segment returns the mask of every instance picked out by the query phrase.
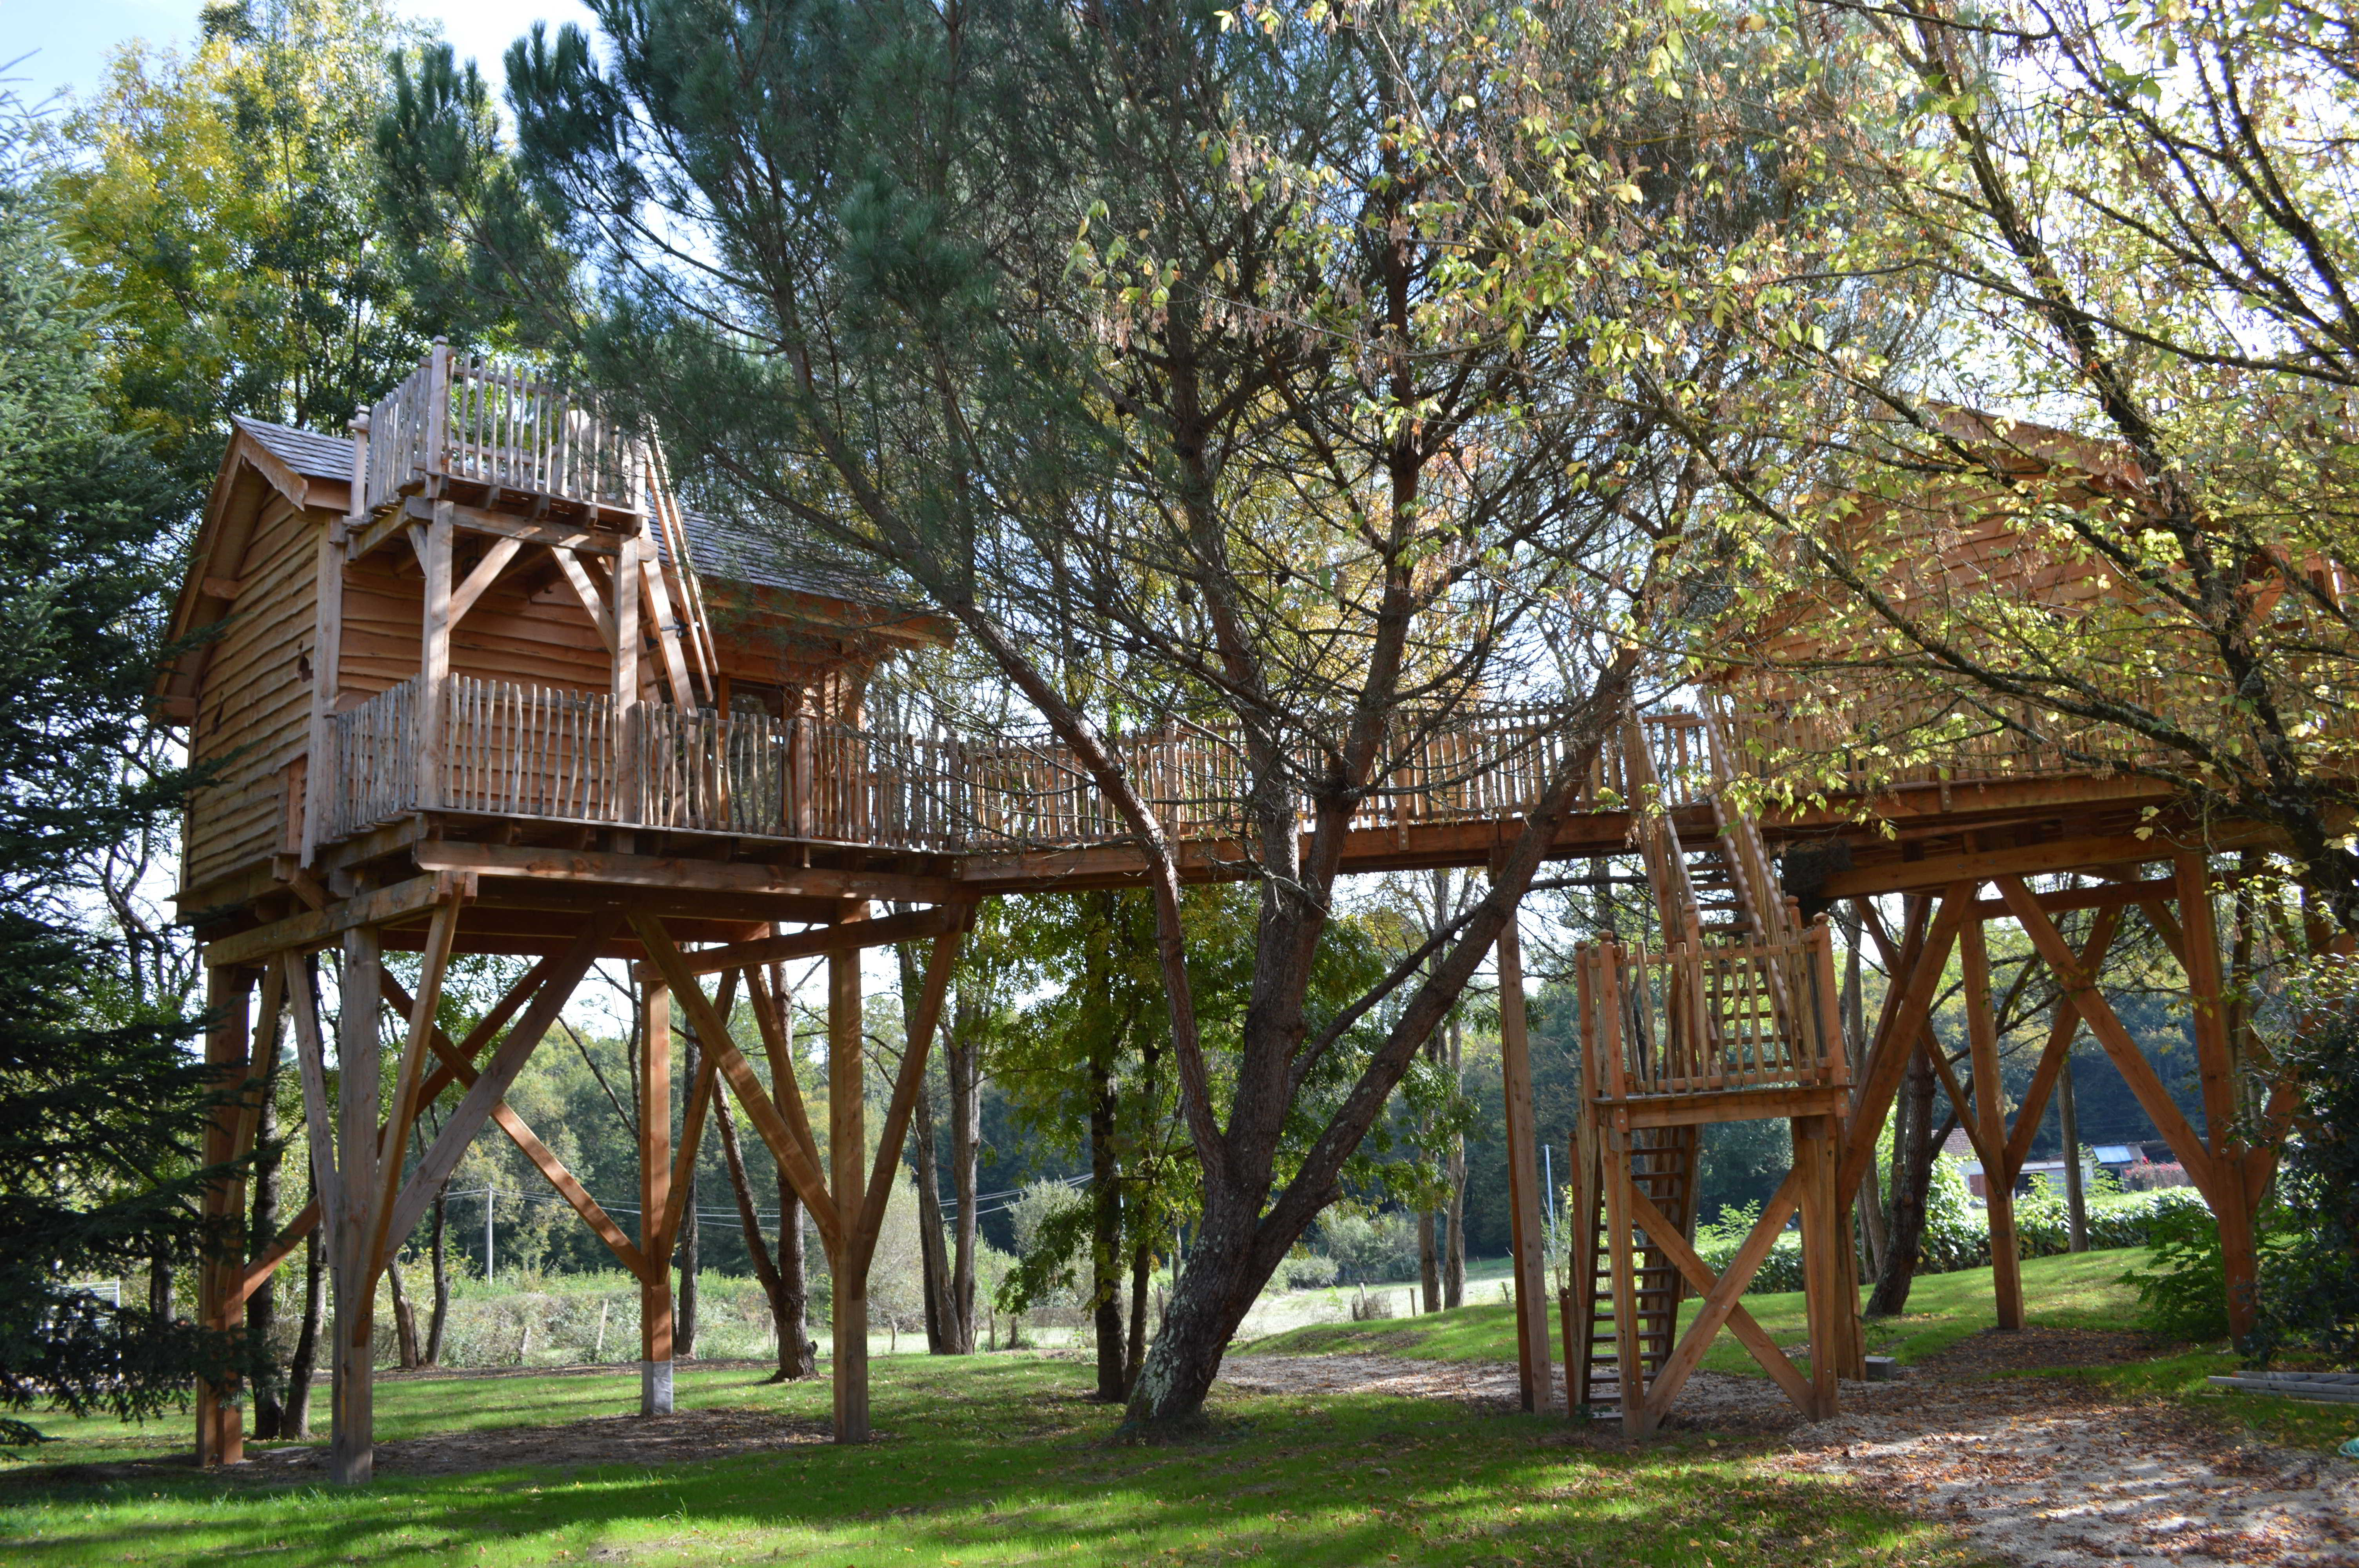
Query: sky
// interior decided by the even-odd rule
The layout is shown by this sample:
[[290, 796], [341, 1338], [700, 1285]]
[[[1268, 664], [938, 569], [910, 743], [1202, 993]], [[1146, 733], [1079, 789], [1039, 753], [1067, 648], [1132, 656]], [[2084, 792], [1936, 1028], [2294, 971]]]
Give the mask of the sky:
[[[158, 45], [187, 43], [194, 38], [203, 0], [0, 0], [0, 64], [16, 61], [6, 72], [24, 99], [37, 103], [62, 91], [87, 91], [99, 78], [110, 55], [122, 44], [139, 38]], [[498, 79], [498, 62], [507, 45], [537, 21], [589, 23], [588, 12], [577, 0], [393, 0], [398, 12], [437, 24], [460, 57], [476, 59], [492, 79]]]

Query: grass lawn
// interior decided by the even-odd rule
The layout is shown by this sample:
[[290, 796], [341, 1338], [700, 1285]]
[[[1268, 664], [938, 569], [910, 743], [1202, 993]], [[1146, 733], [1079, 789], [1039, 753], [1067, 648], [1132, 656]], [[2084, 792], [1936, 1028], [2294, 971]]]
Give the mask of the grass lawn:
[[[1356, 1351], [1448, 1359], [1516, 1359], [1513, 1307], [1485, 1303], [1428, 1317], [1364, 1323], [1314, 1325], [1256, 1341], [1248, 1348], [1256, 1353], [1324, 1353]], [[2143, 1249], [2122, 1249], [2030, 1260], [2022, 1264], [2027, 1321], [2034, 1325], [2078, 1328], [2135, 1327], [2136, 1292], [2115, 1282], [2122, 1272], [2145, 1261]], [[1985, 1269], [1920, 1277], [1912, 1283], [1908, 1314], [1866, 1324], [1867, 1352], [1909, 1361], [1927, 1357], [1996, 1323], [1991, 1271]], [[1803, 1295], [1799, 1292], [1746, 1295], [1744, 1306], [1778, 1343], [1790, 1346], [1807, 1339]], [[1702, 1363], [1706, 1368], [1735, 1374], [1758, 1371], [1748, 1354], [1724, 1333]], [[1550, 1303], [1550, 1346], [1560, 1352], [1560, 1317]], [[1682, 1307], [1682, 1324], [1691, 1321], [1700, 1304], [1690, 1298]]]
[[[2214, 1390], [2203, 1379], [2235, 1369], [2239, 1358], [2223, 1346], [2183, 1348], [2146, 1362], [2037, 1374], [2093, 1380], [2127, 1398], [2166, 1398], [2212, 1419], [2247, 1428], [2275, 1442], [2312, 1449], [2333, 1447], [2359, 1433], [2359, 1410]], [[1374, 1353], [1448, 1359], [1515, 1360], [1513, 1307], [1481, 1303], [1429, 1317], [1371, 1323], [1314, 1325], [1256, 1341], [1244, 1349], [1256, 1353]], [[2131, 1249], [2027, 1260], [2021, 1265], [2029, 1325], [2079, 1329], [2125, 1329], [2138, 1326], [2136, 1292], [2117, 1282], [2120, 1274], [2145, 1262], [2144, 1249]], [[1864, 1324], [1868, 1352], [1910, 1362], [1931, 1356], [1996, 1324], [1991, 1271], [1985, 1269], [1920, 1277], [1913, 1282], [1907, 1314]], [[1808, 1337], [1800, 1292], [1746, 1295], [1744, 1304], [1778, 1343], [1791, 1347]], [[1758, 1367], [1732, 1336], [1722, 1334], [1702, 1364], [1722, 1372], [1759, 1376]], [[1550, 1349], [1560, 1354], [1560, 1317], [1550, 1303]], [[1683, 1306], [1682, 1322], [1691, 1321], [1697, 1303]]]
[[[384, 1480], [362, 1491], [187, 1474], [96, 1483], [57, 1475], [55, 1464], [120, 1452], [123, 1433], [87, 1426], [0, 1482], [0, 1563], [480, 1564], [780, 1563], [822, 1564], [1294, 1564], [1574, 1565], [1947, 1564], [1973, 1562], [1935, 1528], [1854, 1502], [1832, 1484], [1756, 1473], [1741, 1447], [1682, 1438], [1632, 1454], [1578, 1445], [1562, 1421], [1478, 1413], [1437, 1400], [1220, 1395], [1201, 1440], [1148, 1447], [1110, 1445], [1114, 1412], [1085, 1401], [1090, 1368], [1079, 1363], [1006, 1355], [947, 1362], [899, 1357], [876, 1369], [874, 1445], [823, 1445], [684, 1464]], [[620, 1413], [636, 1405], [636, 1374], [388, 1382], [378, 1392], [382, 1438]], [[682, 1406], [755, 1406], [807, 1418], [826, 1413], [824, 1386], [771, 1387], [739, 1370], [682, 1371]]]

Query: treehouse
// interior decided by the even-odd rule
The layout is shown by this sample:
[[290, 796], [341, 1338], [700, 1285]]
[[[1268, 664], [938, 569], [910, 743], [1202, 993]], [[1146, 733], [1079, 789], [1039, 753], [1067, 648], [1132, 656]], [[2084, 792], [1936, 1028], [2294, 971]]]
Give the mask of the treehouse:
[[[227, 1330], [290, 1249], [321, 1227], [335, 1283], [333, 1475], [369, 1477], [375, 1281], [479, 1132], [498, 1127], [640, 1283], [642, 1411], [671, 1409], [672, 1258], [691, 1166], [718, 1094], [734, 1099], [809, 1211], [832, 1271], [836, 1438], [867, 1437], [866, 1275], [962, 935], [980, 898], [1142, 883], [1149, 865], [1134, 832], [1074, 757], [1042, 735], [914, 733], [869, 722], [863, 697], [884, 659], [948, 642], [948, 620], [808, 546], [680, 507], [657, 448], [582, 390], [443, 346], [340, 438], [241, 420], [230, 440], [173, 617], [177, 649], [155, 696], [205, 776], [189, 808], [179, 901], [201, 942], [211, 1015], [205, 1053], [225, 1089], [266, 1078], [292, 1034], [315, 1201], [254, 1257], [203, 1267], [202, 1317]], [[1647, 943], [1604, 932], [1579, 954], [1583, 1090], [1571, 1149], [1578, 1255], [1562, 1300], [1568, 1405], [1649, 1431], [1724, 1324], [1807, 1411], [1832, 1411], [1840, 1373], [1859, 1368], [1848, 1212], [1903, 1068], [1930, 1040], [1926, 1016], [1954, 953], [1977, 993], [1973, 1085], [1948, 1083], [1989, 1170], [2019, 1170], [2062, 1051], [2083, 1021], [2112, 1053], [2217, 1211], [2236, 1279], [2272, 1151], [2242, 1143], [2228, 1097], [2197, 1136], [2088, 979], [2127, 904], [2169, 923], [2196, 998], [2208, 1108], [2233, 1081], [2202, 839], [2155, 783], [1960, 750], [1905, 779], [1859, 774], [1858, 795], [1765, 806], [1735, 786], [1799, 719], [1763, 680], [1723, 682], [1696, 711], [1630, 712], [1601, 741], [1577, 705], [1506, 705], [1400, 718], [1400, 736], [1347, 824], [1345, 871], [1497, 866], [1554, 797], [1549, 858], [1641, 858], [1658, 915]], [[506, 1100], [507, 1091], [594, 961], [637, 965], [638, 1224], [626, 1231]], [[1169, 726], [1103, 741], [1193, 881], [1254, 875], [1242, 822], [1243, 737], [1215, 726]], [[1517, 925], [1511, 908], [1496, 943], [1518, 1345], [1525, 1407], [1556, 1403], [1544, 1292], [1539, 1165]], [[1733, 1119], [1789, 1121], [1795, 1169], [1734, 1263], [1715, 1276], [1690, 1245], [1699, 1129]], [[1995, 1094], [1982, 923], [2018, 920], [2067, 985], [2054, 1037], [2011, 1131]], [[1800, 905], [1908, 893], [1886, 954], [1893, 985], [1864, 1050], [1836, 1027], [1830, 933]], [[757, 1073], [730, 1026], [747, 1009], [775, 1066], [787, 1056], [775, 964], [825, 958], [830, 1096], [823, 1147], [791, 1072]], [[872, 1138], [862, 1052], [863, 950], [930, 939], [901, 1066]], [[1764, 1337], [1737, 1298], [1792, 1214], [1801, 1216], [1811, 1308], [1808, 1373]], [[462, 1040], [437, 1023], [445, 965], [461, 951], [532, 960]], [[204, 1384], [197, 1406], [200, 1459], [235, 1459], [242, 1438], [234, 1384]], [[260, 1112], [251, 1093], [216, 1110], [205, 1152], [224, 1162], [252, 1149]], [[2100, 923], [2077, 952], [2055, 931], [2052, 911], [2096, 908]], [[2012, 1247], [2004, 1201], [1992, 1203], [2004, 1322]], [[674, 1019], [699, 1042], [699, 1072], [675, 1080]], [[387, 948], [419, 953], [414, 990], [386, 967]], [[460, 1092], [413, 1154], [420, 1108]], [[2049, 871], [2095, 882], [2033, 893], [2022, 879]], [[242, 1212], [235, 1187], [208, 1197], [217, 1218]], [[1687, 1292], [1704, 1302], [1694, 1327], [1674, 1334]]]

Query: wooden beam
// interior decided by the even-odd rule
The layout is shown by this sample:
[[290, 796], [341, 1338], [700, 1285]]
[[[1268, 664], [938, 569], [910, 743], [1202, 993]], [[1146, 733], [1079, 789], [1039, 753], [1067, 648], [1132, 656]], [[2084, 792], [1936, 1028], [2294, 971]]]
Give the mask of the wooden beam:
[[[517, 1112], [503, 1101], [492, 1108], [492, 1119], [635, 1278], [645, 1273], [645, 1260], [617, 1225]], [[478, 1076], [473, 1064], [473, 1052], [453, 1044], [438, 1025], [429, 1031], [429, 1045], [446, 1071], [440, 1081], [455, 1081], [471, 1088]], [[398, 981], [388, 974], [383, 982], [386, 998], [397, 1010], [408, 1014], [417, 1005]], [[420, 1095], [420, 1107], [431, 1103], [430, 1098]]]
[[567, 585], [598, 633], [610, 656], [616, 652], [615, 629], [614, 617], [600, 589], [570, 548], [552, 547], [551, 556]]
[[[2006, 1148], [2006, 1166], [2010, 1183], [2019, 1174], [2044, 1116], [2046, 1104], [2062, 1070], [2082, 1022], [2069, 992], [2059, 996], [2047, 1044], [2017, 1113]], [[2118, 926], [2120, 912], [2116, 906], [2099, 908], [2081, 953], [2082, 973], [2100, 974]], [[2067, 1150], [2066, 1159], [2075, 1159], [2078, 1152]]]
[[449, 622], [453, 628], [462, 621], [484, 594], [495, 584], [506, 568], [525, 546], [525, 541], [512, 536], [496, 540], [462, 582], [450, 593]]
[[1854, 1099], [1835, 1188], [1839, 1195], [1855, 1192], [1875, 1157], [1877, 1139], [1910, 1052], [1915, 1051], [1956, 938], [1975, 899], [1972, 883], [1958, 883], [1946, 888], [1912, 969], [1876, 1040]]
[[1984, 1165], [1984, 1205], [1992, 1254], [1997, 1328], [2018, 1332], [2024, 1325], [2019, 1250], [2015, 1228], [2012, 1189], [2005, 1169], [2005, 1104], [1991, 996], [1991, 973], [1983, 923], [1978, 917], [1965, 923], [1960, 933], [1964, 998], [1974, 1082], [1973, 1104], [1967, 1108], [1978, 1130], [1974, 1141]]
[[223, 1313], [213, 1320], [212, 1326], [225, 1330], [231, 1326], [231, 1314], [253, 1295], [292, 1251], [316, 1227], [320, 1215], [319, 1199], [315, 1196], [279, 1234], [264, 1252], [245, 1266]]
[[[839, 951], [827, 958], [830, 1114], [829, 1186], [834, 1196], [839, 1234], [837, 1249], [831, 1253], [833, 1436], [836, 1443], [864, 1443], [870, 1439], [868, 1315], [865, 1275], [849, 1269], [864, 1200], [862, 1162], [866, 1152], [862, 972], [860, 953]], [[847, 912], [849, 919], [865, 918], [865, 904]]]
[[407, 1237], [430, 1202], [433, 1191], [446, 1181], [496, 1106], [504, 1100], [515, 1079], [570, 999], [611, 926], [611, 917], [594, 921], [551, 968], [551, 972], [442, 1128], [401, 1192], [391, 1220], [390, 1235]]
[[819, 928], [683, 953], [690, 972], [701, 975], [824, 956], [837, 952], [940, 936], [950, 931], [965, 929], [973, 918], [973, 903], [964, 902], [866, 921], [831, 924]]
[[2027, 934], [2072, 997], [2074, 1004], [2199, 1189], [2218, 1210], [2218, 1184], [2206, 1149], [2111, 1006], [2046, 914], [2038, 909], [2018, 880], [2006, 879], [1999, 883]]
[[[2170, 879], [2153, 879], [2145, 881], [2107, 882], [2096, 886], [2051, 891], [2034, 894], [2039, 907], [2051, 914], [2087, 909], [2115, 909], [2123, 903], [2141, 903], [2169, 895], [2176, 885]], [[2004, 899], [1984, 899], [1977, 903], [1977, 914], [1984, 919], [2011, 917], [2012, 910]]]
[[314, 949], [332, 942], [353, 928], [416, 918], [463, 890], [446, 876], [427, 874], [342, 901], [326, 910], [306, 911], [206, 945], [201, 960], [208, 968], [255, 963], [276, 952]]
[[1646, 1396], [1653, 1416], [1646, 1424], [1651, 1430], [1705, 1354], [1724, 1324], [1800, 1410], [1811, 1408], [1812, 1386], [1743, 1306], [1741, 1297], [1769, 1254], [1798, 1205], [1799, 1178], [1791, 1172], [1768, 1201], [1725, 1271], [1715, 1275], [1682, 1234], [1643, 1193], [1633, 1189], [1629, 1196], [1633, 1219], [1689, 1281], [1701, 1299], [1698, 1312]]
[[[367, 1260], [367, 1288], [372, 1289], [386, 1256], [389, 1221], [400, 1189], [406, 1146], [420, 1099], [419, 1094], [430, 1040], [440, 1033], [436, 1022], [451, 943], [460, 914], [460, 902], [455, 898], [437, 907], [421, 957], [420, 987], [407, 1014], [407, 1036], [396, 1074], [393, 1103], [386, 1116], [379, 1149], [381, 1175], [373, 1207], [375, 1227], [363, 1255]], [[396, 1232], [391, 1238], [397, 1243], [407, 1232]]]
[[674, 703], [684, 712], [694, 712], [699, 706], [699, 698], [690, 681], [675, 613], [660, 565], [652, 548], [643, 543], [638, 552], [643, 593], [654, 622], [655, 638]]
[[2259, 1195], [2247, 1189], [2248, 1152], [2239, 1138], [2234, 1059], [2229, 1031], [2229, 1005], [2212, 900], [2207, 858], [2200, 852], [2182, 851], [2174, 860], [2184, 946], [2181, 960], [2188, 983], [2206, 1124], [2206, 1138], [2217, 1190], [2209, 1194], [2220, 1230], [2231, 1336], [2240, 1341], [2257, 1325], [2257, 1244], [2254, 1218]]
[[963, 939], [963, 930], [952, 929], [935, 939], [924, 976], [918, 1010], [911, 1022], [856, 1229], [848, 1250], [853, 1266], [864, 1276], [871, 1262], [898, 1170], [914, 1104]]
[[671, 1240], [664, 1221], [670, 1209], [672, 1173], [671, 991], [667, 985], [641, 974], [639, 1033], [641, 1037], [639, 1112], [640, 1246], [648, 1264], [642, 1276], [640, 1314], [641, 1368], [641, 1415], [650, 1417], [671, 1413], [676, 1405], [673, 1380], [675, 1305], [670, 1273]]
[[[709, 1002], [700, 1009], [694, 1000], [688, 1000], [691, 1026], [698, 1028], [702, 1049], [711, 1055], [772, 1153], [804, 1202], [831, 1257], [837, 1255], [843, 1239], [833, 1198], [814, 1161], [808, 1161], [803, 1148], [734, 1044], [712, 1016]], [[680, 953], [656, 917], [635, 913], [633, 920], [652, 959], [674, 992], [701, 999]]]
[[382, 950], [375, 926], [360, 925], [344, 931], [341, 974], [344, 992], [338, 1020], [337, 1154], [340, 1200], [328, 1238], [333, 1260], [334, 1313], [330, 1351], [332, 1399], [331, 1477], [341, 1485], [366, 1484], [373, 1476], [374, 1277], [365, 1248], [374, 1228], [372, 1210], [377, 1188], [381, 1043], [378, 976]]
[[752, 861], [723, 861], [595, 851], [429, 840], [417, 845], [414, 857], [421, 869], [436, 871], [473, 871], [485, 878], [513, 878], [678, 891], [703, 891], [825, 899], [883, 899], [937, 903], [957, 901], [961, 890], [951, 878], [769, 865]]

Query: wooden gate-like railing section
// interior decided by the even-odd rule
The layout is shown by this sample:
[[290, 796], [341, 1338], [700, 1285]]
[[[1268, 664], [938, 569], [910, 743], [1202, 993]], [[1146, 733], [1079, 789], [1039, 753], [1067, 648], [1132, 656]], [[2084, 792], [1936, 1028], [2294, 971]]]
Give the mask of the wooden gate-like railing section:
[[1791, 939], [1747, 945], [1679, 944], [1661, 951], [1605, 941], [1582, 949], [1581, 966], [1585, 1076], [1591, 1097], [1606, 1101], [1753, 1089], [1838, 1087], [1848, 1084], [1848, 1065], [1836, 1019], [1831, 936], [1820, 922]]

